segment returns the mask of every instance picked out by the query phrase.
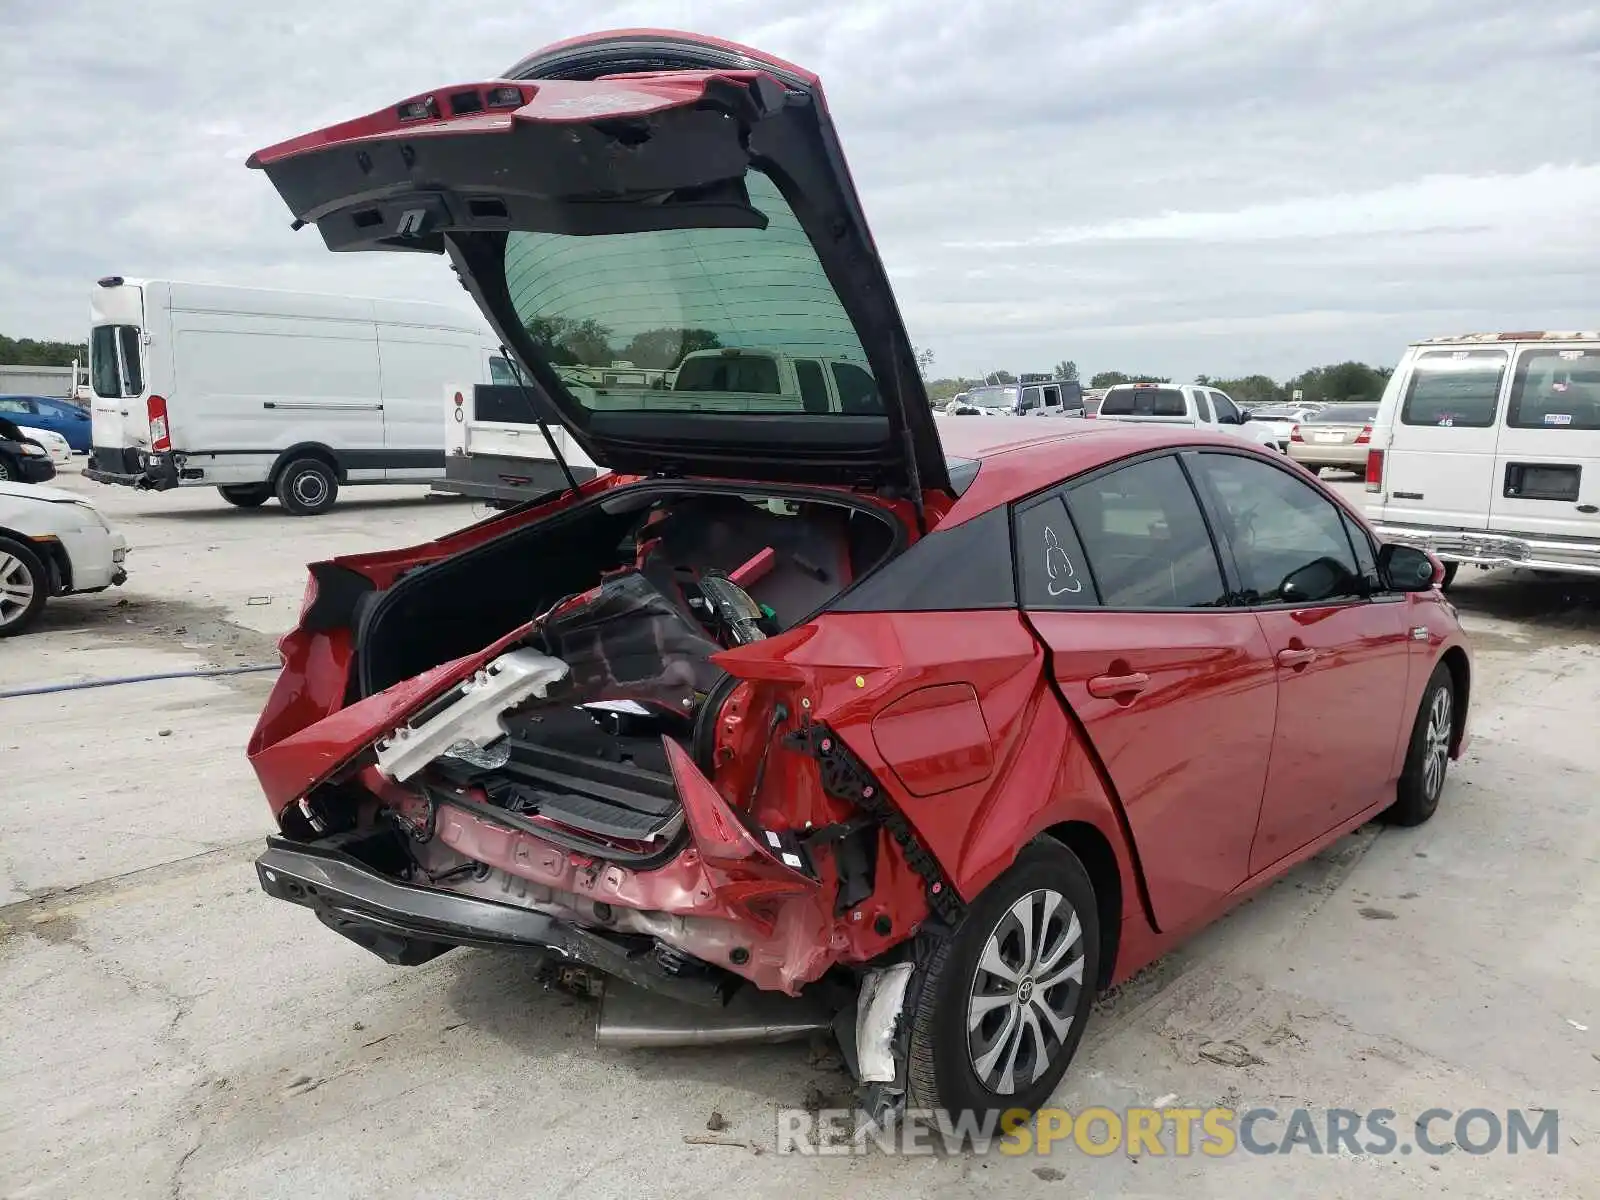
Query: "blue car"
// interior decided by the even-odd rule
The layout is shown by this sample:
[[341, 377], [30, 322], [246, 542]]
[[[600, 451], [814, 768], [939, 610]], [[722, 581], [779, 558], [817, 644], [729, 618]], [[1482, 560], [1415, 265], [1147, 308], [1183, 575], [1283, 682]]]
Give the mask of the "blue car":
[[87, 409], [60, 398], [22, 395], [0, 395], [0, 416], [21, 425], [56, 432], [64, 438], [75, 453], [88, 453], [91, 448], [91, 416]]

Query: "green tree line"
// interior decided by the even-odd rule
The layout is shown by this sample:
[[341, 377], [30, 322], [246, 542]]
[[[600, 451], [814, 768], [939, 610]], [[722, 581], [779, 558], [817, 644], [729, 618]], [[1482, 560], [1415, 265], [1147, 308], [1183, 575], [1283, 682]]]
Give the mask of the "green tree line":
[[55, 366], [70, 366], [75, 359], [81, 363], [87, 362], [87, 348], [85, 344], [37, 340], [28, 338], [14, 339], [0, 334], [0, 365]]

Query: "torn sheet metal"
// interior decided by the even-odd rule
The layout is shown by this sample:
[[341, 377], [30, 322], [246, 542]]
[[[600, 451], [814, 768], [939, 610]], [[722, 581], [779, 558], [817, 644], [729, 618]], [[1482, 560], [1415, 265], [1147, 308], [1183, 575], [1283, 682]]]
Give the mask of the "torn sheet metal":
[[902, 962], [881, 970], [870, 971], [865, 975], [858, 998], [855, 1037], [861, 1082], [866, 1083], [895, 1083], [897, 1075], [894, 1047], [894, 1037], [914, 967], [912, 962]]
[[480, 749], [505, 736], [499, 719], [501, 714], [528, 699], [546, 697], [550, 685], [566, 677], [570, 668], [564, 661], [524, 647], [498, 657], [460, 686], [460, 695], [444, 709], [420, 724], [403, 726], [376, 744], [377, 769], [395, 781], [407, 780], [431, 762], [465, 742]]

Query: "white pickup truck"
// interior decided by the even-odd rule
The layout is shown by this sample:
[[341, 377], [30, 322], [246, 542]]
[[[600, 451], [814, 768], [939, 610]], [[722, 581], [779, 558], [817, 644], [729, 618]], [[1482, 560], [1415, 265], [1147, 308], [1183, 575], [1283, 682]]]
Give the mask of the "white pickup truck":
[[1283, 451], [1276, 430], [1263, 424], [1252, 424], [1248, 415], [1223, 392], [1206, 386], [1137, 383], [1117, 385], [1107, 390], [1094, 419], [1101, 420], [1186, 426], [1234, 435], [1259, 445]]
[[[568, 388], [583, 395], [585, 406], [595, 410], [741, 412], [824, 412], [872, 415], [884, 412], [877, 386], [865, 364], [837, 358], [796, 356], [775, 351], [728, 349], [691, 351], [673, 371], [645, 370], [622, 364], [561, 368]], [[453, 384], [445, 387], [446, 476], [433, 484], [433, 491], [468, 496], [498, 506], [511, 506], [565, 485], [566, 476], [550, 447], [547, 431], [578, 483], [601, 473], [550, 413], [546, 430], [540, 427], [531, 390], [522, 386], [512, 371], [496, 369], [493, 385]]]

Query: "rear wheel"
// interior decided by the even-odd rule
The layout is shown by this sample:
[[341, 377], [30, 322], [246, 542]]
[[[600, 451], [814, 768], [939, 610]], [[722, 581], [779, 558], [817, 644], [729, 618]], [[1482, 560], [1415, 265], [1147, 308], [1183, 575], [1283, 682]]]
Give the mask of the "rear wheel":
[[276, 486], [277, 497], [285, 509], [295, 516], [317, 515], [331, 507], [337, 498], [338, 482], [333, 469], [320, 459], [302, 458], [291, 461], [279, 474]]
[[1452, 677], [1448, 668], [1441, 662], [1430, 676], [1414, 726], [1405, 766], [1400, 779], [1395, 803], [1381, 815], [1386, 823], [1407, 827], [1419, 825], [1430, 819], [1436, 811], [1446, 776], [1454, 730], [1454, 693]]
[[49, 574], [42, 560], [29, 546], [10, 538], [0, 537], [0, 638], [21, 634], [35, 621], [43, 608], [49, 593]]
[[268, 484], [254, 484], [250, 485], [229, 485], [221, 486], [217, 489], [224, 500], [235, 506], [243, 508], [255, 508], [265, 503], [272, 496], [272, 487]]
[[909, 1059], [909, 1105], [914, 1108], [941, 1108], [952, 1113], [968, 1108], [984, 1114], [1018, 1108], [1033, 1111], [1051, 1097], [1081, 1041], [1098, 976], [1099, 932], [1094, 892], [1089, 876], [1076, 856], [1054, 840], [1040, 839], [1024, 848], [1016, 862], [975, 900], [956, 932], [937, 949], [926, 970], [914, 1012]]
[[0, 454], [0, 482], [21, 481], [21, 476], [20, 466], [9, 456]]

